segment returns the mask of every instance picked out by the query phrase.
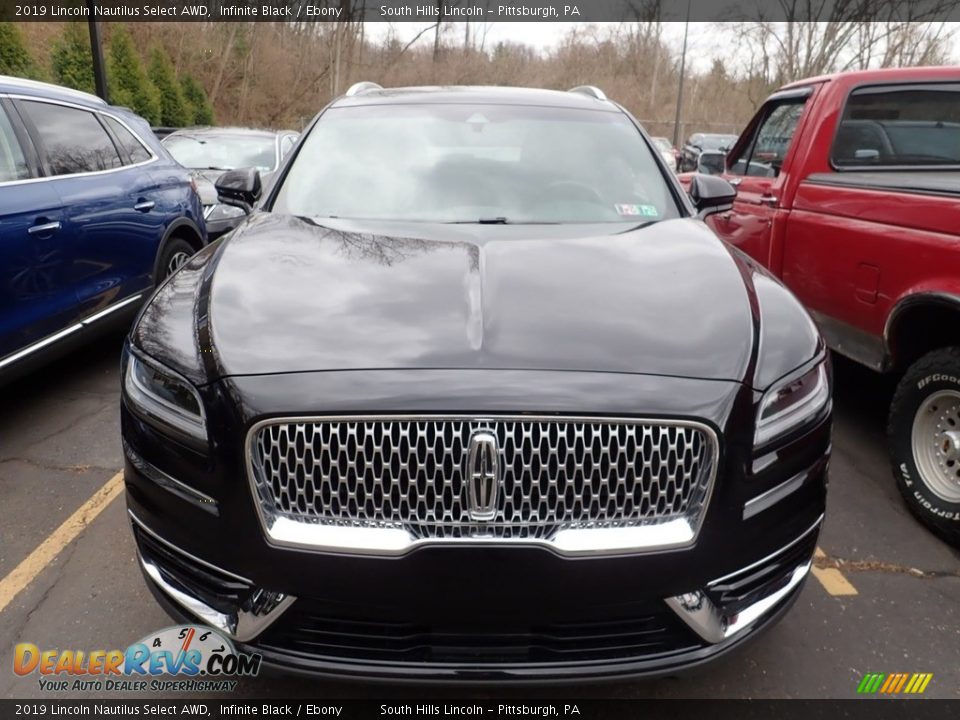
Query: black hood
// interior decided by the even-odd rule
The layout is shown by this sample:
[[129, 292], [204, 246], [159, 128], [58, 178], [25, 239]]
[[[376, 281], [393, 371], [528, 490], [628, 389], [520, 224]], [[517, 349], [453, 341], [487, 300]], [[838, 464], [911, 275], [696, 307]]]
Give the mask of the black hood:
[[742, 379], [754, 349], [754, 326], [748, 294], [740, 268], [723, 244], [699, 221], [673, 220], [610, 236], [610, 226], [486, 226], [347, 224], [331, 227], [281, 215], [259, 215], [226, 241], [205, 289], [217, 375], [384, 368], [496, 368], [625, 372], [721, 379]]

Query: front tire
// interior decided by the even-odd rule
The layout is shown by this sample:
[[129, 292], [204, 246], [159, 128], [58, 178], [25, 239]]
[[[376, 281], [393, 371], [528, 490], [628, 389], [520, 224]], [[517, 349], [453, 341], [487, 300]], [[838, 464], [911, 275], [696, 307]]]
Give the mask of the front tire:
[[960, 546], [960, 346], [932, 351], [910, 366], [898, 385], [890, 409], [888, 432], [893, 469], [898, 488], [911, 512], [924, 524], [953, 545]]
[[157, 265], [157, 278], [158, 284], [166, 279], [180, 269], [195, 252], [194, 248], [185, 240], [178, 238], [171, 238], [164, 246]]

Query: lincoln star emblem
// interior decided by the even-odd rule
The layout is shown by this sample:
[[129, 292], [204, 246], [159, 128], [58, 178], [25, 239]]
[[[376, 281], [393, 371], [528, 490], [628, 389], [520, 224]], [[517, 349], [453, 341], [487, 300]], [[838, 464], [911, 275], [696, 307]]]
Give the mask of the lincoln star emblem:
[[482, 430], [474, 432], [470, 439], [467, 467], [468, 495], [468, 512], [472, 520], [490, 520], [495, 517], [497, 509], [497, 500], [500, 482], [498, 438], [491, 432]]

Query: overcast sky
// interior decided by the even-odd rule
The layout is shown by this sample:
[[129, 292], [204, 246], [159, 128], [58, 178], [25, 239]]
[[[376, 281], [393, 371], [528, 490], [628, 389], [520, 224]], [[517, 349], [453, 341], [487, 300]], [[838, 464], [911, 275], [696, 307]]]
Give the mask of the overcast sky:
[[[621, 23], [537, 22], [492, 22], [488, 23], [472, 23], [475, 32], [482, 32], [482, 26], [486, 27], [486, 45], [488, 49], [500, 41], [511, 41], [522, 42], [540, 48], [551, 48], [559, 44], [574, 26], [615, 27]], [[724, 32], [723, 23], [691, 22], [689, 28], [687, 65], [695, 72], [709, 71], [713, 59], [719, 56], [728, 61], [736, 59], [736, 49], [731, 42], [730, 35]], [[372, 22], [367, 24], [367, 33], [376, 38], [381, 38], [393, 31], [402, 42], [407, 42], [426, 27], [432, 27], [431, 23], [402, 22], [398, 23]], [[682, 46], [684, 29], [684, 22], [664, 22], [664, 39], [678, 55]], [[955, 35], [953, 55], [957, 58], [960, 45], [960, 22], [944, 23]], [[450, 23], [445, 37], [462, 41], [463, 23]], [[426, 32], [418, 42], [428, 45], [433, 41], [433, 32]]]
[[[501, 41], [512, 41], [521, 42], [540, 48], [550, 48], [556, 46], [573, 27], [589, 24], [574, 22], [486, 22], [486, 47], [489, 48]], [[688, 41], [688, 61], [696, 71], [708, 69], [714, 56], [721, 51], [722, 45], [715, 42], [717, 32], [716, 23], [691, 22]], [[403, 22], [399, 23], [373, 22], [367, 24], [366, 32], [375, 38], [383, 38], [392, 30], [402, 42], [406, 42], [432, 23]], [[664, 39], [679, 52], [682, 45], [684, 22], [665, 22]], [[463, 38], [463, 23], [450, 23], [451, 29], [447, 31], [447, 38]], [[425, 33], [418, 41], [426, 45], [432, 42], [433, 33]], [[615, 26], [620, 23], [601, 23], [591, 23], [594, 27]], [[482, 32], [481, 23], [474, 23], [475, 32]]]

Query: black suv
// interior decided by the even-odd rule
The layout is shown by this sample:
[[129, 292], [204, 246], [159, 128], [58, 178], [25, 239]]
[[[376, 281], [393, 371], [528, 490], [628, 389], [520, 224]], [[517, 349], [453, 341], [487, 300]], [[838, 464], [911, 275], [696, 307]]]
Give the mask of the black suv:
[[264, 199], [255, 169], [227, 172], [218, 183], [220, 198], [251, 213], [235, 232], [197, 254], [155, 294], [132, 331], [125, 350], [122, 422], [128, 506], [144, 573], [153, 592], [174, 616], [213, 625], [271, 664], [320, 674], [402, 680], [515, 681], [607, 678], [669, 671], [720, 655], [783, 615], [807, 576], [824, 511], [830, 432], [830, 369], [822, 340], [806, 312], [772, 276], [715, 237], [700, 218], [730, 204], [734, 190], [720, 178], [697, 175], [688, 198], [637, 121], [593, 87], [567, 92], [504, 88], [382, 88], [362, 83], [319, 113]]

